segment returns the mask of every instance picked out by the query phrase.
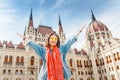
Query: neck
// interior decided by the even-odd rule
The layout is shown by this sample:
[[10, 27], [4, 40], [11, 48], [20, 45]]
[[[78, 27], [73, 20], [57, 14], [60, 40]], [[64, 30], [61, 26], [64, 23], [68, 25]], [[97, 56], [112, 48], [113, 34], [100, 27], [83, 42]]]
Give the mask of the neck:
[[50, 46], [50, 49], [53, 49], [54, 46]]

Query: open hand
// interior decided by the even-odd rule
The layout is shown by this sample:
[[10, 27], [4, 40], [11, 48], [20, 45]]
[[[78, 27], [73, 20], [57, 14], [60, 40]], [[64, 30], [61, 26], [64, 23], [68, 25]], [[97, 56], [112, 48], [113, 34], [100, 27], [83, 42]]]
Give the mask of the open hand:
[[18, 36], [22, 38], [24, 41], [26, 38], [26, 37], [22, 35], [17, 32], [16, 32]]
[[86, 26], [85, 24], [83, 27], [81, 27], [77, 34], [77, 37], [79, 35]]

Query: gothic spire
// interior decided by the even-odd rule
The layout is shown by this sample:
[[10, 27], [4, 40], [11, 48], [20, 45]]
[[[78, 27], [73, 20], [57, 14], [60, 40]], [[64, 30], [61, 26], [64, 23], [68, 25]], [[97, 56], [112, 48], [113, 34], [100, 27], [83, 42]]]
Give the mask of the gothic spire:
[[32, 11], [32, 7], [31, 9], [29, 21], [28, 27], [33, 27], [33, 22]]
[[58, 22], [59, 28], [59, 34], [63, 32], [62, 23], [61, 24], [60, 14], [59, 17], [59, 24]]
[[93, 13], [92, 8], [91, 10], [92, 18], [92, 22], [95, 21], [96, 21], [96, 19]]

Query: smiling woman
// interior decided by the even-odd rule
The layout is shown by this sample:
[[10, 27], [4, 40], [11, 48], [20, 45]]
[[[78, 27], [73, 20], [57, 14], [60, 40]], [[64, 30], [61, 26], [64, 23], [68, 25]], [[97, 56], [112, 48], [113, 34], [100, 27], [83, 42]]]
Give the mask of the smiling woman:
[[[38, 80], [64, 80], [64, 77], [67, 80], [70, 78], [71, 74], [66, 61], [66, 56], [67, 52], [73, 43], [76, 42], [78, 35], [80, 34], [84, 27], [83, 26], [74, 37], [66, 42], [65, 44], [61, 45], [60, 44], [60, 40], [57, 34], [54, 32], [50, 34], [46, 43], [46, 45], [47, 46], [43, 47], [37, 44], [32, 42], [33, 41], [28, 41], [28, 39], [24, 36], [23, 36], [18, 33], [17, 34], [22, 38], [25, 43], [35, 50], [35, 51], [41, 58], [43, 62], [40, 72], [39, 77], [38, 75]], [[61, 56], [62, 55], [64, 56]]]

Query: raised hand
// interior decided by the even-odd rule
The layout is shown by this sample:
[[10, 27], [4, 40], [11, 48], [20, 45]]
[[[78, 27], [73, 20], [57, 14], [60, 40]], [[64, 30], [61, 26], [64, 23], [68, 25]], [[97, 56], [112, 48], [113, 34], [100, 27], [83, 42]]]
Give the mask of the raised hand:
[[77, 34], [77, 37], [79, 35], [86, 26], [85, 24], [83, 27], [81, 27]]
[[17, 32], [16, 32], [18, 36], [22, 38], [24, 41], [26, 38], [26, 37], [22, 35]]

